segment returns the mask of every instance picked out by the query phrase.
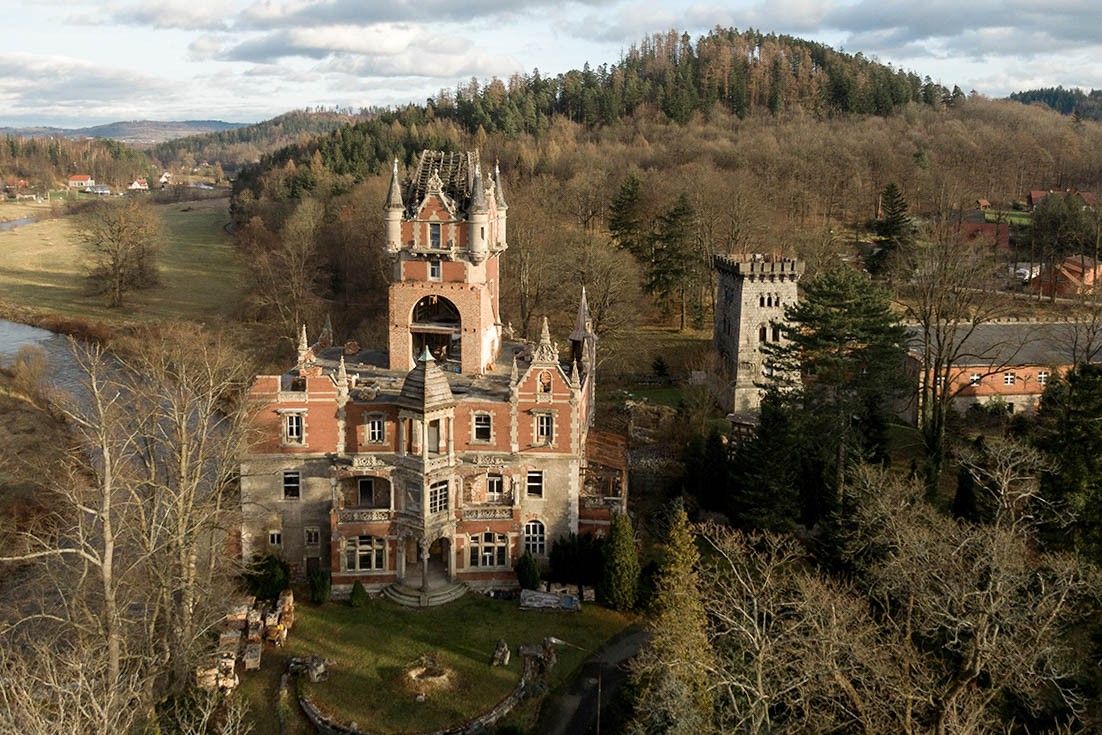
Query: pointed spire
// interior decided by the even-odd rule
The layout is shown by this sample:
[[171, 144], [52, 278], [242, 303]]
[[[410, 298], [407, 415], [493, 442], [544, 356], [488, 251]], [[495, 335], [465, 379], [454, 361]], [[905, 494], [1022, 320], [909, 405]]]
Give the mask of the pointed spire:
[[572, 366], [570, 378], [570, 385], [574, 388], [579, 388], [581, 384], [578, 363], [576, 360], [572, 362]]
[[435, 362], [435, 360], [428, 348], [426, 343], [421, 354], [417, 359], [417, 361], [423, 363], [431, 362]]
[[480, 163], [476, 162], [474, 172], [471, 195], [470, 208], [470, 212], [487, 212], [487, 207], [483, 182], [480, 167]]
[[323, 327], [318, 339], [319, 346], [323, 349], [333, 345], [333, 328], [330, 316], [327, 314]]
[[511, 385], [516, 385], [519, 381], [519, 371], [517, 359], [517, 355], [514, 351], [512, 358], [512, 365], [511, 369], [510, 378]]
[[337, 374], [337, 382], [339, 387], [345, 387], [348, 383], [348, 375], [343, 353], [340, 357]]
[[551, 342], [547, 316], [543, 317], [540, 340], [533, 353], [533, 360], [546, 363], [554, 363], [558, 361], [558, 352], [556, 347]]
[[574, 330], [570, 335], [569, 339], [576, 342], [583, 341], [590, 333], [592, 328], [585, 289], [583, 285]]
[[495, 199], [498, 209], [504, 210], [508, 208], [502, 186], [499, 162], [495, 160], [494, 174], [495, 194]]
[[399, 182], [398, 163], [398, 159], [394, 158], [392, 168], [392, 175], [388, 197], [385, 208], [399, 210], [404, 209], [404, 205]]
[[297, 349], [297, 356], [299, 368], [304, 365], [309, 348], [306, 327], [305, 323], [303, 323], [301, 329]]

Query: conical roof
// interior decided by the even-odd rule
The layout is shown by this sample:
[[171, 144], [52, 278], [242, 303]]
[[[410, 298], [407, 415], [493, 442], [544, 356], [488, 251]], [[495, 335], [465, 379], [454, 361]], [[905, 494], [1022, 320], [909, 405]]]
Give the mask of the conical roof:
[[401, 388], [399, 400], [402, 405], [420, 411], [453, 405], [455, 400], [444, 372], [438, 365], [426, 347], [417, 360], [417, 364], [407, 375]]
[[568, 338], [572, 341], [583, 341], [590, 333], [590, 317], [585, 288], [583, 285], [581, 292], [581, 297], [577, 314], [575, 328]]
[[400, 210], [404, 208], [399, 180], [398, 165], [398, 161], [396, 157], [393, 162], [391, 180], [385, 209], [393, 209]]
[[485, 192], [480, 169], [480, 165], [476, 162], [474, 172], [471, 195], [470, 208], [470, 212], [483, 212], [487, 211], [487, 205], [485, 197]]

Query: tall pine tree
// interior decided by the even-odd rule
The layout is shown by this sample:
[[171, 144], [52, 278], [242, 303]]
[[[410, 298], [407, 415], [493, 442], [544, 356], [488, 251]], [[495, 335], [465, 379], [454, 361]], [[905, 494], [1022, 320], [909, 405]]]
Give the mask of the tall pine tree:
[[632, 522], [627, 513], [617, 513], [612, 519], [608, 540], [604, 547], [605, 566], [601, 584], [601, 597], [609, 607], [619, 610], [630, 610], [634, 608], [638, 598], [640, 567]]

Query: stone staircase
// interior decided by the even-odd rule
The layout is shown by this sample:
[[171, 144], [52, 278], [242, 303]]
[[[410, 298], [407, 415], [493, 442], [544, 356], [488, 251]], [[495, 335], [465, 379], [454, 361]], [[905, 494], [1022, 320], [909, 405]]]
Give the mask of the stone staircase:
[[386, 587], [382, 593], [388, 598], [399, 604], [410, 607], [428, 607], [446, 604], [463, 596], [468, 590], [467, 585], [460, 582], [448, 583], [432, 586], [427, 590], [423, 590], [418, 587], [413, 587], [399, 582]]

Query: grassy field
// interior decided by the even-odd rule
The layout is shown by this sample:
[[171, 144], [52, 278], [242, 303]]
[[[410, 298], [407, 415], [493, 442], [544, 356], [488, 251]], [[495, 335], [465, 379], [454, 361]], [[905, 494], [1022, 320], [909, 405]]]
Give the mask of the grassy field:
[[[319, 655], [333, 661], [328, 681], [308, 685], [309, 696], [326, 713], [375, 732], [390, 733], [425, 731], [460, 722], [489, 709], [509, 692], [519, 680], [521, 664], [515, 648], [520, 644], [537, 642], [550, 634], [578, 647], [561, 647], [551, 686], [565, 682], [586, 656], [628, 625], [628, 617], [590, 604], [581, 613], [520, 611], [516, 602], [493, 600], [477, 594], [470, 594], [441, 608], [407, 609], [384, 599], [372, 600], [365, 608], [355, 609], [338, 602], [319, 607], [300, 605], [285, 651], [286, 655]], [[263, 671], [244, 674], [242, 692], [251, 699], [253, 712], [259, 713], [258, 732], [277, 732], [272, 721], [280, 661], [266, 662]], [[423, 654], [434, 654], [440, 665], [454, 672], [451, 689], [428, 693], [425, 702], [416, 702], [402, 672]], [[508, 668], [491, 668], [489, 659], [499, 637], [507, 641], [514, 653]]]
[[76, 220], [70, 217], [46, 220], [0, 233], [0, 300], [54, 314], [108, 322], [183, 318], [198, 321], [211, 321], [230, 314], [237, 304], [242, 270], [223, 227], [228, 220], [225, 199], [156, 206], [164, 222], [165, 238], [159, 258], [162, 285], [131, 295], [127, 304], [119, 309], [108, 309], [104, 297], [87, 294], [84, 280], [85, 260], [79, 241]]
[[0, 222], [4, 222], [29, 217], [37, 217], [47, 215], [51, 213], [51, 205], [45, 202], [36, 202], [28, 200], [11, 201], [0, 199]]
[[1012, 225], [1029, 226], [1032, 224], [1032, 213], [1014, 210], [995, 210], [989, 209], [984, 212], [986, 222], [1007, 222]]

